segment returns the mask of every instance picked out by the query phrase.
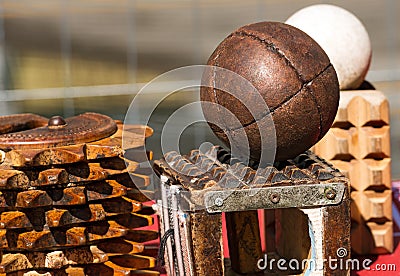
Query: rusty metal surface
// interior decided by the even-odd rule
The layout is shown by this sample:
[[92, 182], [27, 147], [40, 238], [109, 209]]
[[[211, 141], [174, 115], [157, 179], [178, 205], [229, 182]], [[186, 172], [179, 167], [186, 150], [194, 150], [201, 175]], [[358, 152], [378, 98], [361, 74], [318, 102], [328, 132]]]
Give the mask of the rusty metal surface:
[[0, 133], [1, 135], [9, 133], [17, 132], [31, 129], [46, 126], [48, 122], [47, 118], [34, 114], [27, 113], [29, 114], [20, 114], [4, 116], [0, 116]]
[[128, 162], [142, 162], [144, 158], [151, 159], [152, 153], [144, 150], [146, 136], [153, 132], [150, 127], [136, 126], [135, 125], [129, 126], [131, 131], [124, 133], [124, 146], [122, 143], [122, 139], [124, 128], [123, 124], [117, 124], [117, 130], [113, 135], [97, 141], [71, 145], [47, 148], [43, 148], [15, 149], [10, 151], [4, 152], [4, 158], [3, 163], [0, 163], [0, 168], [21, 167], [30, 167], [47, 166], [62, 165], [80, 162], [92, 162], [96, 160], [102, 160], [111, 157], [122, 157], [125, 152], [124, 147], [130, 146], [125, 150], [131, 153], [126, 156]]
[[106, 180], [80, 186], [76, 186], [61, 188], [55, 188], [44, 190], [33, 189], [20, 191], [14, 190], [0, 192], [0, 212], [6, 211], [21, 210], [29, 213], [29, 208], [35, 208], [65, 206], [71, 208], [99, 202], [105, 206], [109, 212], [114, 213], [135, 212], [140, 210], [141, 206], [140, 202], [130, 198], [130, 191], [135, 189], [129, 188], [121, 184], [114, 180]]
[[85, 113], [77, 116], [65, 119], [60, 119], [60, 117], [55, 117], [48, 119], [48, 125], [21, 131], [13, 131], [13, 132], [0, 135], [0, 148], [7, 149], [31, 149], [38, 148], [42, 149], [46, 148], [76, 144], [96, 141], [107, 137], [113, 134], [118, 130], [115, 122], [110, 117], [95, 113]]
[[[243, 165], [240, 160], [233, 157], [225, 150], [219, 147], [214, 147], [205, 153], [195, 150], [183, 157], [175, 152], [166, 153], [165, 159], [155, 161], [155, 168], [158, 173], [163, 174], [171, 178], [172, 182], [183, 186], [188, 193], [182, 192], [182, 197], [189, 198], [192, 204], [203, 207], [207, 206], [208, 210], [214, 212], [227, 208], [231, 210], [236, 208], [241, 210], [254, 209], [249, 206], [250, 203], [234, 207], [235, 195], [253, 196], [261, 200], [254, 200], [254, 207], [259, 207], [264, 204], [266, 208], [272, 208], [295, 207], [304, 204], [312, 205], [331, 204], [339, 204], [342, 197], [344, 189], [348, 184], [348, 180], [336, 169], [309, 151], [285, 162], [279, 162], [272, 166], [256, 169], [257, 163], [250, 166]], [[286, 192], [292, 189], [304, 195], [301, 200], [296, 200], [296, 195]], [[337, 195], [330, 199], [330, 195], [325, 193], [330, 190], [335, 191]], [[226, 207], [225, 200], [230, 202]], [[320, 188], [313, 187], [323, 184]], [[261, 195], [269, 197], [263, 199]]]
[[97, 181], [105, 180], [113, 177], [117, 178], [124, 174], [134, 173], [140, 170], [139, 163], [124, 159], [115, 159], [117, 160], [107, 159], [109, 160], [92, 163], [79, 162], [77, 163], [50, 168], [44, 167], [37, 168], [9, 169], [0, 170], [0, 190], [21, 189], [26, 189], [30, 187], [48, 187], [66, 185], [69, 183], [87, 183]]
[[[19, 275], [26, 273], [30, 275], [123, 275], [139, 273], [143, 275], [158, 275], [158, 272], [143, 270], [155, 267], [155, 258], [135, 255], [140, 254], [147, 255], [143, 243], [158, 238], [158, 233], [154, 231], [137, 230], [137, 228], [153, 224], [153, 212], [142, 205], [151, 193], [142, 193], [140, 189], [150, 184], [149, 168], [144, 168], [139, 164], [153, 155], [144, 149], [145, 139], [152, 135], [153, 131], [150, 127], [138, 125], [125, 126], [121, 123], [103, 115], [91, 113], [86, 113], [75, 117], [64, 119], [58, 116], [48, 119], [31, 114], [0, 117], [0, 274]], [[123, 146], [130, 154], [125, 158]], [[124, 147], [122, 139], [124, 130]]]
[[[272, 187], [251, 189], [229, 189], [222, 191], [212, 191], [205, 193], [204, 202], [207, 212], [212, 213], [241, 211], [263, 209], [290, 208], [293, 207], [310, 207], [336, 205], [342, 201], [345, 191], [346, 185], [342, 183], [330, 183], [326, 184], [308, 184], [293, 186]], [[335, 191], [336, 194], [334, 198], [330, 199], [327, 196], [327, 190]]]
[[[163, 159], [155, 161], [154, 166], [161, 178], [162, 199], [157, 202], [161, 210], [162, 233], [173, 229], [174, 235], [173, 241], [177, 253], [168, 246], [166, 255], [169, 271], [178, 270], [178, 274], [188, 269], [195, 274], [208, 274], [223, 275], [223, 264], [218, 261], [221, 257], [219, 241], [214, 239], [220, 236], [222, 226], [214, 227], [221, 216], [221, 212], [225, 212], [228, 232], [227, 237], [232, 267], [240, 274], [257, 275], [256, 264], [262, 255], [258, 224], [258, 216], [255, 209], [277, 208], [306, 207], [312, 207], [316, 210], [336, 210], [334, 215], [344, 225], [349, 226], [348, 203], [348, 180], [334, 167], [308, 150], [291, 160], [276, 163], [272, 166], [260, 168], [256, 162], [246, 165], [222, 148], [213, 147], [206, 152], [195, 150], [183, 156], [175, 152], [167, 153]], [[331, 242], [334, 246], [331, 251], [336, 250], [342, 242], [348, 249], [349, 227], [334, 227], [330, 219], [331, 232], [324, 232], [324, 241], [328, 248]], [[184, 258], [180, 257], [179, 247], [186, 248], [188, 243], [191, 254], [186, 254]], [[343, 213], [338, 216], [338, 211]], [[185, 227], [190, 232], [184, 231]], [[213, 243], [209, 243], [210, 237]]]

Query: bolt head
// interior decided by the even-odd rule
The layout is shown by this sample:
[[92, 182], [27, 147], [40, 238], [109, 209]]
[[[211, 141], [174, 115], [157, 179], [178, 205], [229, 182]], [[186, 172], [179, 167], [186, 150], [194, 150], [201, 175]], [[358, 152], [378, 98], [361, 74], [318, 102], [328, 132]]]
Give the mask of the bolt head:
[[216, 206], [221, 207], [223, 204], [223, 199], [218, 197], [217, 197], [214, 202]]
[[326, 189], [325, 193], [325, 197], [328, 199], [332, 200], [335, 199], [336, 195], [337, 194], [335, 190], [331, 188], [327, 188], [329, 189]]
[[50, 118], [48, 122], [48, 127], [51, 128], [56, 128], [66, 126], [67, 124], [64, 118], [60, 116], [54, 116]]
[[272, 203], [277, 204], [280, 200], [280, 195], [276, 193], [272, 193], [269, 198]]

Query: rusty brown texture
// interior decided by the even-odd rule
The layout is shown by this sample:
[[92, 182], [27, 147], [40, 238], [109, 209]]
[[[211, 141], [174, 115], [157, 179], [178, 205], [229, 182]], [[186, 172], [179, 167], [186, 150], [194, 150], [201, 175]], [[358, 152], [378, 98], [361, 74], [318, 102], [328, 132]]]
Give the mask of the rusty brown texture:
[[0, 215], [0, 229], [8, 229], [27, 228], [32, 228], [32, 225], [25, 213], [18, 211], [13, 211], [9, 212], [2, 212]]
[[117, 131], [117, 127], [114, 121], [110, 117], [95, 113], [85, 113], [77, 116], [65, 119], [65, 124], [52, 124], [53, 121], [50, 118], [48, 125], [21, 131], [4, 134], [0, 135], [0, 148], [7, 149], [19, 149], [48, 148], [96, 141], [107, 137], [113, 134]]
[[66, 209], [54, 209], [50, 210], [45, 213], [46, 218], [46, 222], [49, 227], [59, 227], [88, 222], [100, 221], [106, 219], [106, 214], [101, 204], [90, 204], [88, 205], [80, 206], [76, 208]]
[[[326, 207], [323, 209], [324, 217], [323, 226], [325, 229], [324, 244], [325, 242], [324, 251], [324, 256], [328, 256], [333, 258], [337, 258], [339, 263], [347, 263], [351, 256], [350, 227], [351, 229], [350, 202], [350, 191], [349, 193], [350, 186], [347, 187], [342, 205]], [[346, 267], [337, 269], [333, 269], [328, 266], [324, 266], [324, 275], [348, 275], [348, 270]], [[343, 251], [348, 253], [341, 255]], [[339, 257], [337, 253], [341, 250]]]
[[145, 246], [141, 243], [134, 242], [126, 240], [122, 238], [116, 238], [118, 239], [113, 239], [106, 242], [101, 243], [97, 245], [98, 248], [109, 255], [114, 254], [122, 254], [120, 253], [129, 254], [135, 254], [143, 252]]
[[46, 126], [48, 122], [48, 119], [44, 117], [34, 114], [29, 113], [25, 114], [19, 114], [3, 116], [0, 116], [0, 134], [5, 134], [9, 133], [22, 131], [36, 128]]
[[[252, 87], [233, 74], [226, 74], [221, 70], [212, 69], [204, 73], [200, 95], [202, 101], [214, 103], [220, 106], [202, 105], [205, 117], [216, 135], [224, 142], [229, 144], [227, 136], [231, 136], [231, 144], [240, 148], [244, 142], [238, 136], [239, 132], [244, 130], [249, 141], [251, 157], [258, 160], [263, 146], [275, 137], [270, 123], [273, 119], [276, 136], [276, 160], [280, 161], [292, 158], [308, 149], [324, 136], [333, 122], [338, 107], [339, 97], [339, 87], [336, 73], [323, 49], [308, 35], [296, 28], [279, 22], [260, 22], [241, 27], [232, 33], [219, 44], [208, 60], [207, 65], [215, 66], [232, 71], [252, 83]], [[224, 112], [224, 107], [235, 116], [229, 116]], [[262, 142], [260, 135], [265, 136], [266, 141]], [[236, 118], [240, 121], [240, 125], [235, 124]], [[241, 100], [235, 97], [239, 95]], [[264, 106], [268, 106], [269, 112]]]
[[[85, 161], [86, 162], [94, 160], [102, 160], [107, 158], [124, 156], [124, 147], [131, 146], [135, 147], [134, 149], [126, 148], [131, 153], [126, 161], [130, 163], [126, 169], [128, 171], [134, 170], [137, 161], [131, 161], [137, 159], [140, 163], [144, 159], [148, 160], [152, 157], [152, 153], [147, 153], [143, 147], [145, 143], [146, 138], [136, 133], [123, 133], [123, 125], [116, 125], [117, 131], [110, 136], [99, 140], [82, 142], [75, 144], [61, 145], [49, 147], [27, 147], [23, 149], [17, 148], [7, 152], [4, 164], [15, 167], [44, 166], [50, 166], [68, 164]], [[152, 128], [146, 127], [146, 133], [152, 133]], [[135, 126], [135, 129], [141, 129], [141, 126]], [[124, 134], [124, 144], [122, 144], [122, 137]], [[110, 169], [119, 169], [114, 166]], [[118, 166], [121, 167], [120, 161]], [[92, 129], [96, 132], [98, 130]], [[0, 143], [0, 149], [2, 148]]]
[[[0, 176], [0, 275], [47, 275], [103, 275], [105, 271], [111, 275], [158, 275], [160, 273], [141, 269], [148, 269], [156, 264], [154, 258], [134, 255], [139, 253], [145, 255], [151, 254], [144, 250], [143, 242], [157, 239], [159, 232], [133, 229], [153, 224], [153, 213], [147, 208], [142, 209], [142, 202], [149, 200], [136, 186], [136, 182], [143, 186], [150, 185], [150, 170], [140, 168], [139, 163], [148, 160], [153, 154], [144, 148], [145, 139], [152, 135], [153, 131], [150, 127], [137, 125], [124, 126], [121, 122], [117, 122], [106, 116], [92, 113], [85, 114], [65, 119], [58, 116], [49, 119], [31, 114], [0, 117], [0, 145], [1, 153]], [[124, 157], [124, 146], [129, 153], [128, 159]], [[126, 141], [122, 142], [123, 131], [125, 131]], [[122, 267], [117, 264], [128, 264], [129, 268]], [[105, 252], [97, 246], [107, 249]]]

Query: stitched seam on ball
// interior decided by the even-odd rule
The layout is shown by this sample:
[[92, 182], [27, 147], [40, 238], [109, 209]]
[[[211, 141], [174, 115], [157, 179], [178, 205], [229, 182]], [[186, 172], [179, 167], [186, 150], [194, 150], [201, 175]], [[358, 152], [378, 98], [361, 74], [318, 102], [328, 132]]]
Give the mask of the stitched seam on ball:
[[[313, 100], [316, 104], [319, 117], [319, 124], [320, 132], [318, 136], [320, 138], [322, 131], [322, 114], [320, 108], [320, 107], [317, 102], [315, 95], [307, 88], [314, 80], [316, 78], [325, 72], [331, 65], [330, 63], [328, 66], [315, 76], [315, 78], [303, 84], [301, 88], [292, 95], [288, 97], [278, 105], [273, 108], [270, 109], [269, 112], [263, 115], [258, 119], [254, 119], [250, 122], [241, 126], [244, 128], [263, 119], [267, 116], [269, 115], [273, 115], [275, 111], [290, 101], [305, 89], [310, 95], [313, 99]], [[230, 130], [235, 130], [240, 128], [235, 128], [237, 129], [232, 129]]]
[[315, 104], [318, 112], [319, 118], [319, 132], [318, 139], [322, 138], [320, 137], [322, 132], [322, 118], [321, 109], [315, 96], [309, 87], [311, 83], [311, 81], [305, 88], [308, 92]]
[[273, 115], [276, 110], [288, 102], [302, 91], [306, 84], [293, 94], [289, 96], [283, 101], [279, 104], [273, 108], [269, 109], [269, 111], [262, 115], [257, 120], [253, 118], [253, 119], [251, 122], [244, 124], [240, 127], [236, 128], [232, 128], [229, 130], [236, 130], [242, 128], [244, 128], [263, 119], [269, 115]]
[[319, 115], [320, 121], [320, 132], [318, 138], [319, 139], [321, 139], [322, 131], [323, 130], [322, 117], [321, 107], [318, 103], [317, 98], [314, 94], [312, 90], [308, 88], [314, 80], [324, 73], [327, 70], [333, 65], [330, 64], [326, 67], [310, 81], [308, 82], [306, 86], [307, 86], [306, 89], [312, 97], [314, 101], [316, 104]]
[[297, 69], [294, 65], [280, 49], [276, 47], [276, 45], [274, 43], [266, 41], [265, 39], [261, 39], [261, 38], [253, 34], [248, 33], [242, 30], [243, 31], [237, 32], [235, 32], [236, 35], [249, 37], [260, 42], [266, 46], [269, 49], [276, 53], [285, 60], [285, 61], [290, 68], [292, 68], [297, 75], [299, 79], [300, 79], [302, 83], [304, 83], [308, 80], [305, 80]]
[[[250, 34], [242, 30], [243, 31], [236, 32], [228, 36], [229, 37], [236, 35], [244, 37], [248, 37], [260, 42], [264, 45], [269, 49], [277, 54], [284, 59], [288, 66], [293, 69], [299, 79], [302, 83], [302, 87], [297, 91], [293, 94], [284, 99], [283, 101], [273, 108], [269, 109], [269, 112], [264, 113], [258, 120], [254, 119], [248, 123], [244, 124], [240, 127], [236, 128], [231, 128], [228, 130], [232, 131], [249, 126], [260, 121], [269, 115], [273, 115], [276, 110], [281, 107], [287, 103], [293, 98], [299, 94], [303, 89], [310, 85], [312, 81], [328, 69], [332, 65], [330, 64], [313, 77], [312, 79], [308, 81], [304, 79], [297, 69], [279, 48], [278, 48], [272, 43], [260, 38], [256, 35]], [[322, 134], [322, 117], [319, 105], [317, 104], [315, 96], [307, 89], [306, 89], [313, 99], [314, 102], [316, 102], [317, 110], [319, 114], [319, 124], [320, 132], [318, 137]], [[220, 104], [215, 90], [215, 79], [213, 81], [213, 92], [215, 100], [218, 105]], [[219, 52], [214, 60], [215, 62], [214, 66], [218, 66], [217, 60], [219, 56]], [[215, 70], [213, 76], [215, 77]]]
[[[212, 89], [215, 102], [217, 104], [217, 108], [220, 114], [221, 112], [221, 106], [222, 106], [219, 101], [217, 94], [216, 87], [216, 68], [213, 68], [213, 81], [212, 85], [213, 85]], [[215, 64], [212, 65], [215, 67], [219, 67], [218, 64], [218, 59], [220, 55], [220, 50], [215, 57], [214, 60]], [[225, 124], [223, 125], [227, 125], [227, 123], [224, 117], [222, 117], [222, 122]], [[216, 127], [220, 128], [220, 126], [218, 126]]]
[[[284, 59], [288, 66], [294, 70], [297, 76], [302, 83], [302, 87], [297, 91], [293, 94], [285, 98], [283, 101], [273, 108], [270, 108], [269, 111], [262, 115], [261, 115], [259, 119], [254, 119], [247, 123], [239, 127], [235, 128], [231, 128], [228, 130], [235, 130], [249, 126], [254, 123], [265, 118], [266, 117], [271, 114], [272, 115], [274, 111], [289, 101], [294, 97], [301, 92], [304, 87], [308, 84], [301, 76], [300, 74], [294, 66], [284, 54], [273, 44], [261, 39], [254, 35], [248, 34], [244, 32], [236, 32], [226, 37], [228, 38], [234, 35], [238, 35], [246, 37], [249, 37], [258, 41], [274, 52]], [[215, 100], [218, 105], [220, 104], [217, 94], [215, 90], [215, 70], [213, 76], [213, 95]], [[221, 51], [220, 50], [214, 59], [215, 64], [212, 65], [218, 67], [218, 60]], [[223, 120], [225, 123], [227, 121]]]

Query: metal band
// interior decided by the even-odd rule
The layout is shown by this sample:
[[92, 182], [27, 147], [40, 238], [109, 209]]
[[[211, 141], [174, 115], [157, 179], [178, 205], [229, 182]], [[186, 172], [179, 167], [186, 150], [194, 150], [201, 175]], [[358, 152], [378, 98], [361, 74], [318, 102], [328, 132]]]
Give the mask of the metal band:
[[290, 208], [293, 207], [310, 207], [336, 205], [342, 201], [346, 186], [344, 183], [323, 183], [319, 184], [290, 185], [286, 186], [242, 189], [231, 189], [205, 192], [204, 203], [208, 213], [240, 211], [262, 209]]

